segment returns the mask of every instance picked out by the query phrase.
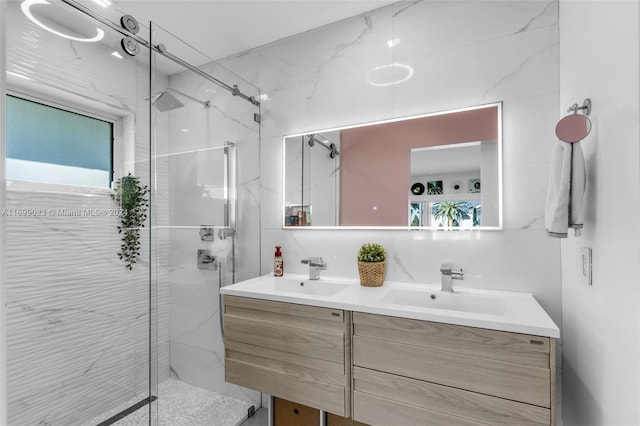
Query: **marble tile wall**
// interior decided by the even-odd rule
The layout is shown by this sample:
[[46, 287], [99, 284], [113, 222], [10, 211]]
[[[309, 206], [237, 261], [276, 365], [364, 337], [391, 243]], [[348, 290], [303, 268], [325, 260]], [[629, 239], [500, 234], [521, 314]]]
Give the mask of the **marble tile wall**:
[[[179, 379], [193, 385], [237, 398], [259, 407], [261, 394], [224, 382], [224, 348], [221, 325], [219, 288], [234, 282], [258, 276], [260, 264], [260, 239], [259, 134], [260, 126], [254, 119], [254, 114], [259, 112], [258, 108], [192, 72], [186, 71], [170, 76], [169, 87], [211, 104], [210, 108], [204, 108], [201, 104], [182, 99], [186, 106], [168, 113], [169, 141], [165, 156], [170, 185], [170, 213], [169, 217], [171, 312], [171, 371]], [[210, 62], [203, 70], [230, 85], [238, 85], [241, 91], [249, 96], [259, 97], [258, 90], [219, 65]], [[236, 175], [230, 178], [230, 208], [236, 207], [227, 214], [235, 217], [235, 237], [219, 238], [226, 225], [225, 200], [226, 191], [225, 174]], [[217, 258], [215, 270], [198, 269], [196, 263], [198, 249], [206, 249]], [[213, 227], [213, 241], [201, 241], [199, 233], [201, 224]], [[225, 147], [228, 147], [229, 161], [225, 159]]]
[[[142, 256], [136, 268], [129, 273], [116, 255], [120, 244], [116, 217], [97, 217], [51, 212], [64, 210], [81, 212], [85, 209], [107, 209], [116, 207], [106, 190], [69, 189], [44, 185], [10, 183], [3, 209], [44, 209], [45, 216], [6, 216], [6, 243], [9, 255], [6, 259], [6, 280], [2, 283], [6, 295], [8, 424], [78, 424], [149, 388], [149, 314], [157, 321], [153, 357], [160, 379], [169, 376], [168, 239], [159, 232], [150, 245], [149, 232], [142, 231]], [[19, 10], [19, 2], [7, 4], [7, 67], [10, 72], [7, 89], [117, 119], [119, 138], [128, 142], [117, 147], [115, 165], [120, 174], [130, 170], [150, 185], [149, 139], [148, 86], [149, 68], [143, 57], [125, 60], [115, 58], [109, 45], [73, 42], [50, 34], [27, 21]], [[158, 170], [160, 178], [153, 181], [154, 201], [152, 220], [154, 225], [168, 215], [166, 171]], [[149, 250], [154, 261], [153, 276], [157, 307], [149, 313]], [[155, 141], [160, 146], [167, 141], [161, 119]]]
[[[640, 425], [640, 289], [637, 278], [640, 274], [640, 223], [633, 212], [640, 210], [640, 138], [638, 122], [640, 115], [640, 4], [636, 2], [584, 2], [562, 1], [560, 5], [561, 98], [558, 113], [564, 116], [568, 107], [589, 97], [593, 102], [590, 118], [592, 125], [591, 134], [581, 142], [587, 169], [584, 228], [581, 236], [570, 235], [562, 242], [563, 310], [563, 351], [564, 423], [568, 426], [591, 424], [614, 425]], [[592, 249], [592, 286], [583, 279], [581, 251], [584, 246]], [[578, 34], [584, 27], [592, 29], [583, 35]], [[624, 210], [610, 208], [622, 203]]]
[[[328, 262], [327, 275], [357, 277], [355, 254], [362, 242], [377, 241], [386, 246], [390, 258], [387, 279], [408, 282], [439, 282], [439, 264], [449, 260], [466, 271], [465, 280], [455, 285], [532, 292], [557, 324], [561, 323], [560, 244], [544, 234], [543, 215], [551, 147], [555, 140], [554, 132], [559, 94], [558, 62], [558, 1], [467, 1], [445, 2], [425, 0], [399, 3], [229, 57], [223, 63], [261, 88], [264, 98], [263, 107], [261, 175], [262, 273], [271, 272], [273, 246], [282, 245], [286, 271], [306, 273], [300, 259], [309, 256], [321, 256]], [[282, 174], [281, 136], [289, 134], [499, 101], [503, 102], [504, 229], [499, 231], [460, 233], [387, 231], [281, 230]], [[399, 85], [375, 87], [366, 82], [367, 73], [374, 68], [395, 62], [411, 65], [416, 72], [411, 79]], [[387, 40], [400, 40], [396, 47], [390, 48]]]

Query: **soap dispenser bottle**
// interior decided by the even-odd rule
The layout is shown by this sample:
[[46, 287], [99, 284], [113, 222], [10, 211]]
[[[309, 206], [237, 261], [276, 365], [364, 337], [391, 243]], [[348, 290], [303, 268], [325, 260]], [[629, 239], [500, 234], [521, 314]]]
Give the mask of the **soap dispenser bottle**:
[[276, 246], [275, 249], [273, 273], [275, 277], [282, 277], [284, 273], [283, 257], [282, 256], [281, 250], [281, 246]]

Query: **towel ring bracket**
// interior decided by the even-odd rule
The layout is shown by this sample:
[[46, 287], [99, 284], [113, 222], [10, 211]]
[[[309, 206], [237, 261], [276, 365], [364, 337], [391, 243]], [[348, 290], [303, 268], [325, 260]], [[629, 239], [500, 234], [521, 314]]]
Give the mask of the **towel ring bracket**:
[[572, 112], [576, 115], [580, 110], [584, 111], [585, 115], [589, 116], [591, 111], [592, 105], [591, 99], [590, 98], [586, 98], [583, 102], [582, 106], [578, 106], [577, 102], [571, 106], [567, 111], [568, 112]]

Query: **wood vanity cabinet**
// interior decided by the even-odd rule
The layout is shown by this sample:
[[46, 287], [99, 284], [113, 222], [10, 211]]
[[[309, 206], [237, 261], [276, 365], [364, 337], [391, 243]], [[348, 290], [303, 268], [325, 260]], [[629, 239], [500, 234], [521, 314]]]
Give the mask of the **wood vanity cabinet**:
[[224, 295], [225, 381], [346, 417], [350, 416], [351, 381], [350, 374], [350, 313], [341, 310]]
[[353, 312], [353, 397], [352, 416], [354, 420], [374, 425], [402, 424], [407, 425], [555, 425], [555, 341], [551, 338], [431, 322]]

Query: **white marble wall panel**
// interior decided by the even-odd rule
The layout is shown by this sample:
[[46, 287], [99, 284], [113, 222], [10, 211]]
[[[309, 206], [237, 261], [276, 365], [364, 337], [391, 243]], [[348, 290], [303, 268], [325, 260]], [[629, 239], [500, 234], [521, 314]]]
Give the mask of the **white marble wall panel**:
[[[260, 406], [260, 393], [224, 382], [224, 345], [222, 335], [219, 299], [219, 286], [220, 278], [219, 271], [200, 270], [194, 264], [190, 266], [185, 265], [173, 267], [171, 274], [171, 371], [175, 377], [190, 384], [234, 397]], [[230, 281], [230, 276], [224, 265], [225, 270], [222, 275], [223, 280]], [[175, 231], [172, 235], [174, 242], [180, 239]], [[187, 241], [188, 235], [181, 239]], [[194, 246], [193, 241], [189, 245]]]
[[[640, 150], [639, 146], [640, 84], [640, 4], [636, 2], [617, 1], [605, 2], [576, 2], [563, 0], [560, 4], [561, 100], [557, 113], [561, 117], [572, 103], [581, 104], [586, 96], [593, 100], [593, 108], [589, 117], [593, 125], [591, 133], [580, 144], [584, 152], [587, 168], [587, 182], [584, 228], [581, 236], [570, 235], [562, 242], [563, 310], [563, 350], [564, 424], [568, 426], [592, 424], [611, 425], [640, 425], [640, 288], [637, 283], [640, 272], [640, 224], [635, 213], [640, 210]], [[588, 285], [582, 274], [581, 250], [584, 246], [592, 249], [592, 285]], [[576, 32], [583, 28], [592, 28], [585, 35]]]
[[[355, 253], [362, 242], [377, 241], [385, 245], [390, 255], [387, 279], [414, 282], [438, 280], [438, 266], [446, 260], [469, 271], [464, 281], [455, 283], [459, 286], [506, 289], [533, 292], [557, 324], [561, 324], [560, 297], [561, 274], [558, 241], [545, 237], [542, 219], [548, 175], [550, 146], [553, 142], [559, 92], [558, 67], [558, 1], [466, 1], [446, 2], [424, 1], [400, 3], [264, 46], [227, 59], [223, 63], [232, 70], [257, 83], [269, 98], [263, 104], [264, 119], [261, 136], [262, 273], [270, 272], [274, 244], [283, 246], [286, 271], [306, 273], [299, 260], [307, 256], [322, 256], [328, 263], [327, 275], [357, 277]], [[503, 100], [504, 230], [495, 232], [450, 233], [385, 231], [311, 231], [281, 229], [281, 135], [461, 107]], [[416, 74], [407, 82], [393, 86], [375, 87], [366, 83], [366, 72], [373, 67], [388, 64], [394, 61], [412, 66]], [[398, 39], [400, 43], [390, 49], [386, 40]]]
[[[259, 406], [260, 394], [224, 382], [224, 348], [221, 327], [219, 287], [237, 281], [259, 276], [260, 248], [259, 124], [254, 121], [254, 114], [259, 112], [258, 108], [194, 73], [186, 71], [170, 77], [169, 86], [202, 101], [211, 101], [209, 109], [176, 94], [186, 106], [168, 113], [169, 139], [166, 153], [171, 199], [170, 227], [171, 303], [171, 372], [178, 378], [191, 384], [238, 398]], [[224, 212], [225, 194], [225, 167], [235, 168], [235, 238], [220, 240], [218, 231], [226, 225]], [[258, 98], [259, 93], [257, 89], [216, 63], [210, 63], [200, 68], [226, 83], [239, 86], [243, 93]], [[209, 249], [218, 259], [218, 268], [214, 270], [197, 269], [196, 262], [198, 249]], [[215, 226], [213, 242], [200, 241], [199, 225]], [[231, 161], [225, 165], [224, 146], [232, 144], [231, 152], [235, 155], [235, 164]], [[224, 246], [227, 250], [226, 255], [218, 256]]]
[[[141, 338], [143, 330], [148, 330], [148, 298], [142, 299], [139, 288], [148, 288], [148, 269], [143, 266], [127, 272], [116, 255], [120, 242], [116, 232], [117, 217], [99, 218], [48, 215], [44, 217], [9, 217], [6, 236], [10, 254], [7, 259], [7, 296], [9, 424], [34, 424], [44, 421], [54, 424], [71, 424], [119, 402], [123, 394], [132, 396], [143, 388], [146, 374], [141, 375], [148, 353], [142, 356], [136, 352], [144, 342]], [[107, 194], [90, 197], [65, 194], [38, 193], [10, 190], [6, 208], [83, 209], [114, 208], [114, 203]]]

